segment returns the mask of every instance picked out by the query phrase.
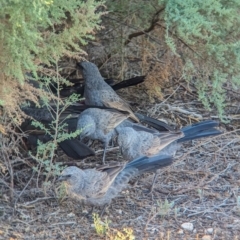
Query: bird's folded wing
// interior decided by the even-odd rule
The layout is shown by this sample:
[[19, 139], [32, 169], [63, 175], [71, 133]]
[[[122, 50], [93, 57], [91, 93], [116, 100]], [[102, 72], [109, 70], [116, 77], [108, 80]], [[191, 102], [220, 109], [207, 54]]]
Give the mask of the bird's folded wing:
[[109, 111], [105, 110], [107, 114], [106, 113], [107, 120], [106, 118], [107, 122], [107, 125], [104, 132], [106, 134], [112, 130], [116, 127], [122, 122], [127, 119], [130, 115], [129, 113], [127, 114], [125, 114], [118, 112]]
[[151, 156], [157, 154], [162, 148], [160, 139], [158, 137], [154, 137], [156, 138], [152, 139], [151, 143], [149, 144], [149, 148], [146, 149], [145, 155], [147, 156]]
[[139, 122], [139, 120], [134, 114], [131, 109], [130, 105], [118, 96], [117, 96], [114, 94], [109, 93], [107, 90], [101, 90], [101, 94], [102, 100], [103, 105], [107, 107], [117, 109], [121, 111], [126, 111], [130, 113], [130, 116], [134, 121]]
[[86, 170], [87, 178], [85, 181], [85, 193], [87, 197], [94, 198], [101, 198], [107, 191], [116, 177], [123, 168], [124, 166], [111, 167], [107, 166], [106, 167], [102, 167], [101, 171], [94, 169], [92, 169]]
[[159, 152], [171, 143], [184, 136], [184, 134], [180, 132], [174, 133], [166, 132], [162, 132], [164, 133], [159, 133], [158, 135], [154, 135], [153, 139], [151, 139], [149, 147], [147, 151], [147, 156], [151, 156], [156, 154]]
[[105, 193], [107, 190], [108, 181], [108, 177], [107, 173], [101, 172], [94, 169], [88, 169], [90, 170], [85, 170], [86, 176], [84, 187], [84, 195], [88, 198], [96, 198], [100, 197], [105, 194]]

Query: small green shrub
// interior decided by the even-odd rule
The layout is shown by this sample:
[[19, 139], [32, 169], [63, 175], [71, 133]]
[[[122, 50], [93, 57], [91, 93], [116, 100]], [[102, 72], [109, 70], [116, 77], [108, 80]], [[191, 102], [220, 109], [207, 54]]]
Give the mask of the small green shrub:
[[[66, 120], [71, 117], [70, 113], [65, 119], [60, 118], [61, 114], [71, 105], [76, 102], [80, 100], [80, 98], [77, 94], [73, 94], [69, 97], [64, 99], [60, 99], [60, 87], [62, 83], [68, 84], [67, 80], [59, 77], [58, 71], [56, 77], [49, 78], [45, 77], [42, 81], [41, 87], [43, 91], [47, 91], [51, 93], [50, 85], [55, 85], [57, 92], [57, 96], [49, 102], [49, 99], [43, 95], [40, 99], [40, 107], [43, 107], [51, 113], [53, 119], [51, 123], [47, 125], [35, 120], [32, 121], [32, 125], [38, 129], [42, 130], [51, 137], [52, 140], [45, 143], [38, 140], [38, 144], [37, 151], [36, 155], [31, 154], [32, 158], [38, 162], [38, 165], [34, 167], [35, 171], [42, 174], [46, 177], [45, 180], [45, 186], [48, 187], [48, 181], [49, 177], [53, 177], [58, 176], [63, 169], [60, 162], [58, 163], [54, 162], [56, 148], [57, 150], [58, 143], [70, 138], [74, 138], [80, 135], [80, 130], [70, 133], [66, 132], [67, 126]], [[53, 103], [54, 109], [52, 106]]]
[[121, 230], [114, 229], [110, 227], [109, 226], [110, 221], [105, 220], [105, 222], [102, 222], [98, 214], [94, 213], [93, 214], [94, 226], [96, 231], [98, 235], [104, 235], [110, 240], [134, 240], [135, 238], [133, 231], [131, 228], [123, 228], [123, 230], [119, 231]]
[[99, 235], [105, 235], [109, 229], [109, 222], [107, 220], [104, 222], [102, 222], [98, 214], [94, 213], [93, 212], [93, 217], [94, 225], [96, 232]]
[[[184, 52], [182, 55], [187, 63], [185, 66], [184, 77], [188, 80], [192, 80], [194, 76], [196, 77], [195, 84], [198, 90], [199, 98], [208, 109], [210, 109], [210, 103], [215, 105], [221, 118], [223, 119], [224, 113], [225, 92], [223, 87], [225, 83], [230, 81], [234, 87], [240, 87], [240, 74], [238, 70], [240, 66], [240, 33], [238, 27], [240, 23], [240, 19], [239, 12], [240, 2], [236, 0], [231, 1], [199, 0], [193, 1], [189, 0], [185, 1], [177, 0], [164, 0], [159, 2], [165, 5], [165, 11], [164, 18], [166, 25], [166, 35], [167, 43], [171, 42], [175, 43], [180, 39], [193, 50]], [[167, 44], [177, 52], [178, 52], [176, 45]]]

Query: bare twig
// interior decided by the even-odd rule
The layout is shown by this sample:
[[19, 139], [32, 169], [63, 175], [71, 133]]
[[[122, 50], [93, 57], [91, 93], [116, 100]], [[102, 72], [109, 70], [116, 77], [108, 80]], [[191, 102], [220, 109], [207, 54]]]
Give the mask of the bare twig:
[[203, 119], [202, 115], [192, 112], [189, 111], [181, 108], [179, 107], [175, 107], [168, 104], [166, 104], [160, 103], [158, 106], [166, 107], [168, 110], [173, 111], [179, 112], [184, 114], [189, 115], [200, 120]]
[[[116, 147], [108, 148], [107, 151], [108, 152], [114, 151], [119, 149], [119, 146]], [[95, 153], [96, 155], [101, 154], [105, 151], [101, 149], [102, 150], [99, 150], [95, 151]]]
[[27, 183], [24, 187], [22, 191], [20, 193], [16, 199], [14, 205], [16, 209], [16, 205], [18, 200], [21, 196], [32, 180], [34, 175], [34, 172], [33, 172], [31, 177]]
[[70, 221], [68, 222], [62, 222], [51, 224], [51, 226], [62, 225], [70, 225], [78, 223], [74, 221]]
[[21, 204], [21, 206], [25, 207], [29, 207], [29, 205], [32, 205], [41, 201], [44, 201], [50, 199], [54, 199], [54, 197], [44, 197], [42, 198], [38, 198], [33, 201], [29, 202], [24, 203], [26, 204]]
[[158, 10], [154, 15], [152, 19], [151, 24], [147, 29], [137, 32], [131, 33], [133, 34], [128, 35], [127, 39], [124, 43], [125, 46], [131, 42], [131, 39], [142, 35], [146, 35], [145, 34], [150, 32], [153, 31], [159, 20], [158, 15], [159, 17], [159, 14], [166, 8], [162, 8]]

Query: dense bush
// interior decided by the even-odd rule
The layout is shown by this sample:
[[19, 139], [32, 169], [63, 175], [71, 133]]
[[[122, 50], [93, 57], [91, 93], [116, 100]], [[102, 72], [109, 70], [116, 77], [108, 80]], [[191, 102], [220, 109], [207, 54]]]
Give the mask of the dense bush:
[[[80, 0], [56, 0], [35, 0], [31, 1], [25, 0], [9, 0], [0, 2], [0, 14], [1, 18], [0, 25], [0, 52], [0, 66], [1, 70], [0, 81], [1, 85], [0, 94], [0, 103], [10, 113], [17, 112], [17, 105], [28, 98], [33, 101], [35, 100], [36, 92], [32, 95], [33, 89], [28, 89], [24, 83], [26, 72], [31, 72], [36, 79], [38, 71], [42, 70], [44, 66], [48, 66], [52, 63], [58, 61], [61, 57], [65, 56], [79, 59], [84, 52], [80, 46], [87, 43], [87, 39], [92, 39], [96, 30], [100, 29], [100, 18], [103, 12], [98, 9], [103, 5], [103, 1], [88, 0], [84, 1]], [[24, 93], [20, 97], [20, 91]]]
[[[191, 81], [195, 84], [198, 90], [199, 98], [208, 109], [214, 105], [217, 109], [220, 116], [223, 120], [224, 112], [225, 91], [223, 87], [225, 83], [229, 83], [234, 87], [239, 87], [240, 83], [240, 76], [239, 72], [240, 64], [240, 30], [239, 32], [240, 18], [239, 12], [240, 6], [240, 2], [237, 0], [228, 1], [222, 0], [188, 0], [184, 1], [180, 0], [155, 0], [147, 1], [143, 0], [139, 1], [131, 1], [124, 0], [120, 1], [107, 1], [107, 2], [118, 25], [122, 20], [128, 28], [125, 32], [124, 38], [135, 37], [143, 35], [161, 48], [164, 41], [167, 47], [175, 54], [171, 56], [173, 60], [177, 57], [182, 61], [181, 68], [182, 75], [186, 80]], [[160, 29], [166, 33], [157, 35]]]
[[[193, 49], [190, 54], [184, 56], [186, 60], [185, 71], [189, 74], [184, 76], [189, 79], [197, 75], [196, 85], [199, 91], [199, 97], [208, 108], [211, 101], [216, 106], [221, 117], [223, 117], [223, 110], [225, 97], [223, 84], [229, 81], [235, 86], [240, 86], [240, 75], [239, 71], [240, 63], [240, 33], [239, 29], [240, 19], [239, 13], [240, 3], [238, 0], [229, 1], [201, 0], [197, 0], [193, 1], [189, 0], [184, 1], [176, 0], [161, 1], [165, 6], [165, 11], [164, 18], [166, 25], [166, 40], [177, 54], [176, 47], [171, 44], [175, 42], [173, 34]], [[208, 89], [211, 89], [210, 95], [206, 93]]]

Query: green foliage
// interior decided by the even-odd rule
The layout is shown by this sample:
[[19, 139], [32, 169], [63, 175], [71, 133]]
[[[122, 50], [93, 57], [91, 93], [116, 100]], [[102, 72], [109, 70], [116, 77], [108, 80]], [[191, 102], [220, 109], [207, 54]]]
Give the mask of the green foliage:
[[[224, 110], [225, 93], [223, 87], [224, 83], [230, 81], [236, 87], [240, 85], [240, 75], [239, 71], [240, 65], [240, 33], [239, 29], [240, 21], [240, 17], [239, 13], [240, 3], [238, 0], [227, 1], [205, 0], [197, 0], [193, 1], [189, 0], [184, 1], [178, 0], [162, 0], [158, 2], [165, 5], [165, 12], [164, 19], [167, 26], [166, 37], [168, 39], [167, 43], [171, 49], [174, 48], [172, 52], [178, 52], [177, 48], [171, 43], [180, 39], [188, 46], [195, 50], [190, 53], [185, 53], [184, 59], [188, 59], [188, 65], [184, 68], [189, 72], [190, 76], [197, 76], [198, 78], [195, 83], [197, 87], [200, 99], [209, 110], [211, 102], [215, 105], [222, 120], [224, 116]], [[189, 65], [191, 60], [192, 66]], [[193, 73], [193, 70], [193, 66], [195, 69]], [[172, 36], [170, 37], [170, 32]]]
[[127, 0], [121, 0], [119, 1], [106, 1], [106, 3], [110, 12], [114, 12], [114, 16], [116, 14], [120, 16], [123, 19], [127, 19], [125, 18], [131, 17], [131, 23], [135, 25], [134, 26], [138, 28], [142, 28], [149, 27], [149, 23], [150, 23], [152, 18], [156, 11], [156, 7], [160, 6], [159, 5], [158, 0], [154, 0], [148, 1], [147, 2], [143, 0], [140, 1], [136, 0], [131, 1]]
[[158, 208], [158, 215], [160, 215], [162, 217], [166, 216], [170, 211], [173, 206], [174, 206], [174, 202], [169, 202], [167, 201], [169, 200], [165, 199], [164, 203], [160, 201], [157, 202]]
[[121, 33], [121, 37], [127, 37], [129, 33], [136, 32], [147, 29], [155, 22], [157, 22], [155, 29], [164, 29], [166, 37], [158, 40], [155, 34], [145, 33], [145, 37], [151, 38], [151, 45], [155, 40], [155, 45], [160, 44], [164, 41], [167, 46], [177, 57], [185, 64], [183, 71], [183, 77], [187, 80], [193, 82], [196, 86], [199, 98], [207, 109], [210, 110], [211, 106], [215, 106], [222, 120], [224, 120], [224, 103], [226, 98], [224, 88], [225, 83], [230, 82], [234, 89], [239, 89], [240, 83], [240, 33], [239, 29], [240, 23], [240, 13], [239, 15], [240, 4], [240, 0], [233, 0], [229, 1], [223, 0], [158, 0], [144, 1], [146, 0], [134, 1], [120, 0], [122, 1], [107, 1], [110, 10], [114, 12], [113, 17], [118, 16], [118, 24], [122, 22], [122, 27], [125, 31]]
[[106, 233], [109, 229], [109, 222], [107, 220], [104, 222], [102, 222], [98, 214], [94, 213], [93, 212], [93, 216], [94, 226], [96, 231], [98, 235], [102, 235], [106, 234]]
[[109, 240], [134, 240], [135, 238], [135, 236], [134, 236], [132, 228], [123, 228], [123, 230], [121, 231], [113, 229], [109, 229], [111, 230], [106, 233], [108, 234], [106, 234]]
[[[51, 92], [50, 85], [56, 85], [57, 95], [55, 99], [51, 100], [51, 105], [48, 98], [43, 95], [40, 100], [41, 104], [40, 107], [45, 107], [52, 115], [53, 121], [47, 126], [37, 121], [32, 121], [32, 125], [39, 129], [43, 130], [47, 134], [51, 137], [51, 141], [45, 143], [38, 141], [37, 151], [36, 155], [31, 154], [32, 157], [39, 163], [38, 166], [34, 167], [34, 170], [46, 176], [45, 183], [45, 187], [48, 187], [48, 181], [49, 177], [53, 177], [58, 176], [63, 169], [60, 163], [52, 162], [55, 158], [55, 151], [57, 148], [58, 143], [70, 138], [74, 138], [80, 135], [79, 129], [72, 133], [67, 133], [66, 131], [67, 125], [64, 121], [71, 117], [71, 115], [67, 115], [65, 119], [60, 118], [60, 116], [67, 107], [71, 105], [71, 104], [80, 100], [79, 96], [77, 94], [73, 94], [69, 97], [64, 99], [65, 100], [60, 99], [60, 85], [64, 83], [69, 84], [65, 79], [57, 77], [47, 78], [46, 77], [41, 81], [45, 82], [40, 87], [46, 91]], [[54, 105], [55, 107], [54, 109], [50, 106]]]
[[123, 228], [123, 230], [121, 231], [109, 227], [109, 223], [111, 223], [107, 220], [106, 219], [103, 223], [101, 220], [98, 214], [94, 213], [93, 212], [93, 216], [94, 226], [96, 231], [98, 235], [104, 235], [110, 240], [134, 240], [135, 238], [133, 231], [131, 228]]
[[63, 202], [64, 200], [67, 196], [67, 191], [66, 186], [64, 182], [63, 181], [57, 189], [56, 187], [56, 192], [57, 198], [59, 203]]
[[14, 77], [22, 83], [25, 77], [25, 71], [30, 71], [37, 75], [38, 65], [41, 63], [49, 65], [53, 61], [58, 60], [61, 56], [77, 57], [83, 52], [79, 46], [79, 43], [86, 44], [87, 39], [93, 38], [94, 30], [100, 28], [99, 24], [102, 12], [96, 10], [103, 5], [103, 1], [88, 0], [84, 1], [80, 0], [51, 0], [8, 0], [0, 2], [0, 14], [1, 18], [0, 25], [0, 47], [1, 53], [0, 57], [1, 69], [5, 75]]

